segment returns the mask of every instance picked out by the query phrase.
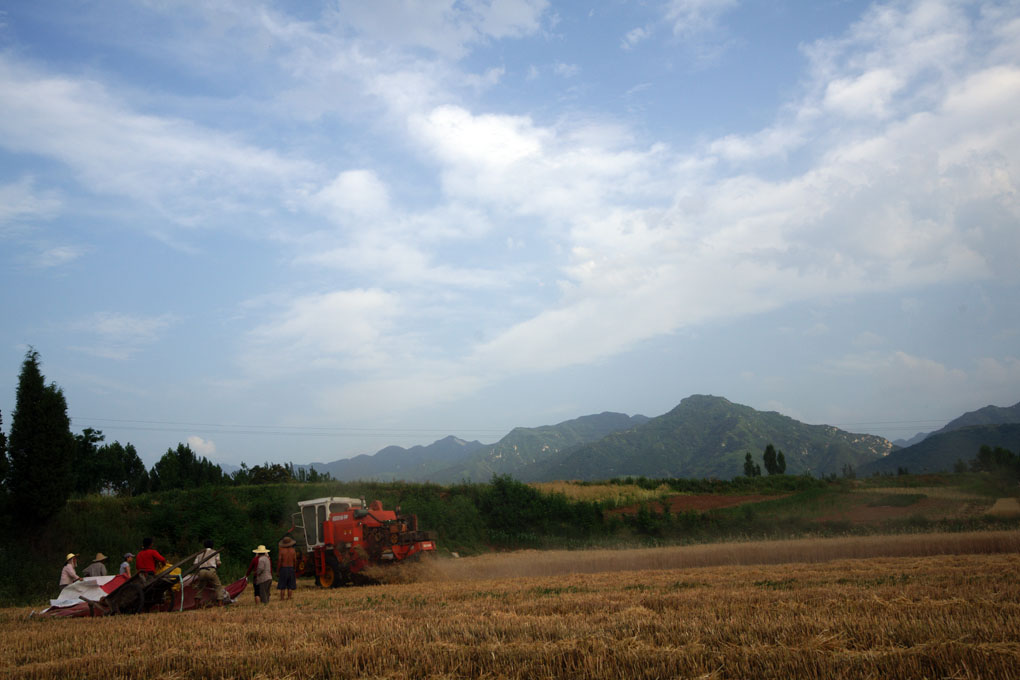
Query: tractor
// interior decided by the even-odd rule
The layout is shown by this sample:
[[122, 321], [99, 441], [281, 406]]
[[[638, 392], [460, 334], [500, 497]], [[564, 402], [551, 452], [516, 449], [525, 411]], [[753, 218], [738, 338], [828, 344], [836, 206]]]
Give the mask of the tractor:
[[364, 498], [328, 497], [298, 502], [299, 512], [294, 514], [293, 529], [300, 529], [304, 536], [303, 551], [299, 550], [297, 573], [301, 575], [314, 575], [318, 586], [325, 588], [332, 588], [348, 585], [366, 585], [378, 582], [362, 572], [367, 566], [397, 563], [436, 550], [435, 533], [418, 530], [417, 516], [402, 514], [399, 507], [395, 510], [384, 510], [381, 501], [375, 500], [367, 508]]

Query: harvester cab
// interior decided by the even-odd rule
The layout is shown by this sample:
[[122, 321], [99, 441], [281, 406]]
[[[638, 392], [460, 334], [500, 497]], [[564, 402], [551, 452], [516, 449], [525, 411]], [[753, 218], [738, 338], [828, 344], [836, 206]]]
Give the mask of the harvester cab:
[[416, 515], [403, 515], [398, 507], [396, 511], [384, 509], [381, 502], [377, 500], [367, 506], [364, 499], [345, 497], [326, 497], [298, 502], [299, 512], [294, 514], [294, 528], [302, 532], [304, 539], [303, 560], [299, 560], [299, 574], [314, 575], [319, 586], [330, 587], [374, 582], [361, 572], [369, 565], [394, 563], [436, 550], [434, 533], [419, 530]]

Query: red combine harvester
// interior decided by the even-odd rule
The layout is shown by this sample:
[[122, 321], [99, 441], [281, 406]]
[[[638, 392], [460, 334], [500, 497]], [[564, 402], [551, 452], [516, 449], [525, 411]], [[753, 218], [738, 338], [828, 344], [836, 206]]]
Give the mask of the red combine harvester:
[[294, 514], [294, 527], [304, 533], [304, 551], [296, 572], [302, 575], [315, 575], [317, 585], [325, 588], [375, 583], [377, 581], [361, 573], [367, 566], [397, 563], [436, 549], [434, 532], [418, 531], [416, 515], [402, 515], [399, 507], [395, 510], [384, 510], [381, 502], [377, 500], [366, 508], [364, 499], [341, 497], [327, 497], [298, 502], [300, 512]]

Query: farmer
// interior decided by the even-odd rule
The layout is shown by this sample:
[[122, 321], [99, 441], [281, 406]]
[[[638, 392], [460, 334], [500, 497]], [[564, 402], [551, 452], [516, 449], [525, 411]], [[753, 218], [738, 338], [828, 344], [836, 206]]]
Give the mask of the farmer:
[[59, 583], [61, 589], [73, 583], [83, 579], [76, 573], [77, 555], [72, 553], [67, 553], [65, 564], [61, 572]]
[[268, 604], [270, 597], [270, 590], [272, 583], [272, 570], [271, 561], [269, 557], [269, 550], [264, 545], [260, 545], [252, 551], [256, 554], [255, 563], [254, 585], [257, 596], [263, 605]]
[[94, 559], [83, 571], [83, 575], [87, 577], [92, 577], [107, 576], [107, 570], [104, 562], [107, 558], [107, 556], [101, 552], [98, 551]]
[[297, 554], [293, 546], [297, 543], [290, 536], [286, 536], [279, 542], [278, 561], [278, 588], [281, 592], [281, 601], [290, 600], [296, 587], [296, 576]]
[[208, 588], [214, 589], [217, 597], [222, 604], [233, 604], [233, 600], [222, 585], [217, 573], [217, 569], [221, 563], [219, 552], [213, 550], [213, 543], [212, 539], [205, 539], [204, 544], [204, 550], [194, 559], [194, 564], [199, 566], [197, 575], [194, 582], [194, 587], [197, 594], [202, 594]]
[[142, 542], [143, 548], [137, 555], [135, 559], [136, 565], [140, 579], [145, 584], [152, 580], [155, 575], [157, 568], [167, 563], [167, 560], [156, 550], [152, 547], [153, 539], [149, 537], [145, 537]]
[[119, 574], [124, 576], [127, 578], [131, 578], [131, 567], [130, 562], [134, 560], [134, 554], [130, 552], [123, 554], [123, 560], [119, 568]]

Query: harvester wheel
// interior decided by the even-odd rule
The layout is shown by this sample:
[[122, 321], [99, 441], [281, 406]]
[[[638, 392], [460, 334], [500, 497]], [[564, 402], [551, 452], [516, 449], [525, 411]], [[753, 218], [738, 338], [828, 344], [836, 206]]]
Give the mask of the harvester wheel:
[[344, 584], [343, 572], [339, 563], [335, 556], [331, 554], [327, 556], [323, 574], [319, 578], [321, 586], [325, 588], [338, 588]]
[[324, 588], [332, 588], [336, 577], [332, 567], [327, 564], [324, 569], [323, 573], [317, 577], [318, 585]]

